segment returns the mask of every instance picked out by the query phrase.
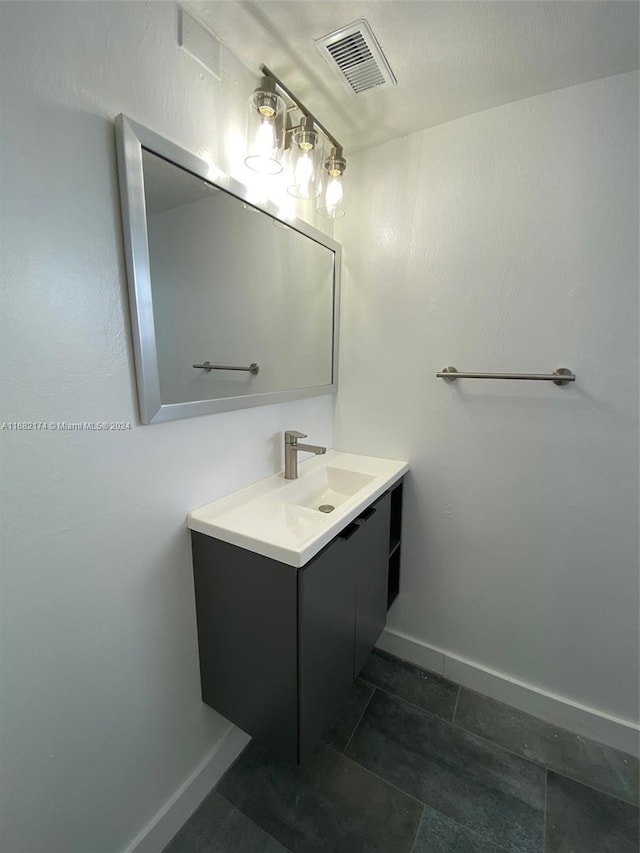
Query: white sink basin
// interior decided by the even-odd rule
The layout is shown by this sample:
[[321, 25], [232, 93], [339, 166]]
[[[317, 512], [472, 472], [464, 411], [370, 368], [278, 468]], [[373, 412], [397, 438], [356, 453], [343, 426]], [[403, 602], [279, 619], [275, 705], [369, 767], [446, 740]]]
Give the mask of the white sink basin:
[[[320, 511], [320, 507], [326, 508], [333, 507], [334, 509], [356, 494], [375, 479], [374, 475], [366, 474], [343, 468], [326, 465], [318, 470], [291, 482], [287, 496], [287, 501], [299, 506]], [[333, 511], [327, 509], [321, 511]]]
[[300, 568], [327, 544], [343, 528], [357, 517], [363, 509], [402, 477], [409, 467], [406, 462], [328, 451], [326, 455], [317, 456], [300, 463], [298, 480], [285, 480], [281, 472], [189, 513], [188, 528]]

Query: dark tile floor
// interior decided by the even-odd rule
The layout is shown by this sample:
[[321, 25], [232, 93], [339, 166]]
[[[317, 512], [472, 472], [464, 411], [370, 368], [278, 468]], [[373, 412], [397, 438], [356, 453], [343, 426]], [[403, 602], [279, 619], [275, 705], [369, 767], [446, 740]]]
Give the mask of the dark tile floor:
[[309, 763], [300, 768], [280, 763], [252, 742], [166, 849], [167, 853], [464, 853], [639, 853], [638, 759], [542, 721], [376, 650], [345, 701], [339, 720]]

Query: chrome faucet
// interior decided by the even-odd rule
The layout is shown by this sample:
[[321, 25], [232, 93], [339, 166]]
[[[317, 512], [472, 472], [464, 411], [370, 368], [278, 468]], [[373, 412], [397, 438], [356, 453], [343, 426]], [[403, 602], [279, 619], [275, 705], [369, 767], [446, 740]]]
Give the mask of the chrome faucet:
[[307, 435], [294, 430], [289, 430], [284, 432], [284, 452], [285, 464], [284, 479], [297, 479], [298, 475], [298, 452], [308, 452], [318, 455], [322, 455], [326, 453], [326, 447], [298, 443], [298, 439], [306, 438]]

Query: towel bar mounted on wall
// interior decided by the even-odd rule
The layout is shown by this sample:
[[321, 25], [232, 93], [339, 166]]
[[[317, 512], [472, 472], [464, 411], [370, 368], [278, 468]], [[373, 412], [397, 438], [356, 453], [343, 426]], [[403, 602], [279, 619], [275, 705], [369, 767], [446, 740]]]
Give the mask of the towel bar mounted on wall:
[[259, 373], [260, 368], [259, 364], [253, 362], [248, 366], [237, 366], [215, 365], [208, 360], [200, 364], [193, 364], [192, 368], [203, 369], [208, 372], [214, 370], [237, 371], [245, 371], [255, 375]]
[[510, 373], [489, 373], [467, 372], [459, 371], [454, 367], [450, 366], [435, 375], [443, 379], [450, 384], [458, 379], [498, 379], [519, 380], [552, 381], [555, 385], [563, 386], [576, 380], [576, 376], [568, 368], [558, 368], [551, 374], [532, 374]]

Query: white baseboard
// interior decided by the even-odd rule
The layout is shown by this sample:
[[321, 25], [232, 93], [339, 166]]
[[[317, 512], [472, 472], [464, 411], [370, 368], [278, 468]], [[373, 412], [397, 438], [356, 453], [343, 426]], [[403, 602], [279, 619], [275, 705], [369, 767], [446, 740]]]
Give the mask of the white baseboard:
[[230, 725], [229, 729], [158, 813], [126, 849], [123, 853], [160, 853], [196, 809], [250, 741], [250, 737], [235, 726]]
[[640, 755], [640, 726], [635, 723], [578, 703], [484, 666], [478, 663], [429, 645], [418, 639], [395, 630], [386, 629], [378, 640], [377, 646], [387, 652], [445, 677], [456, 683], [574, 732], [593, 739], [636, 756]]

